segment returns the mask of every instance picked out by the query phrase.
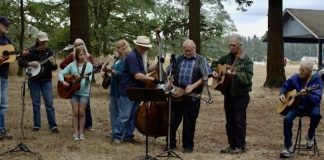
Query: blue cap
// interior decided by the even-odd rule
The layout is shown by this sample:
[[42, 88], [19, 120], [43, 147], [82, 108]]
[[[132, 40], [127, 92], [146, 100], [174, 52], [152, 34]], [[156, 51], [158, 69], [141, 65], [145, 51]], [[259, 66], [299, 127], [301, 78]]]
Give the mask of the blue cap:
[[11, 24], [10, 23], [9, 20], [5, 17], [4, 16], [0, 16], [0, 23], [7, 27]]

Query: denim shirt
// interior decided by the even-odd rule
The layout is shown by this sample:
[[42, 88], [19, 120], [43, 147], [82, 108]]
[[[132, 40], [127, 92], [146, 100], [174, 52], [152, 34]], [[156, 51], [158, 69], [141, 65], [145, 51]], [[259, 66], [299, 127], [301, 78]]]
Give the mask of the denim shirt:
[[111, 76], [110, 97], [119, 97], [120, 93], [119, 84], [120, 86], [120, 81], [122, 73], [124, 66], [124, 62], [126, 61], [122, 58], [120, 58], [113, 64], [112, 69], [116, 71], [115, 75], [113, 75]]

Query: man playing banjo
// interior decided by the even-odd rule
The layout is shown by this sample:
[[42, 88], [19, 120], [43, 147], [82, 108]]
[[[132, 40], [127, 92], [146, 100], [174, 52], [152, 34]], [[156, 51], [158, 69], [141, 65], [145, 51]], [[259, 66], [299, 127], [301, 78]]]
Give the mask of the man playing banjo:
[[[30, 95], [32, 99], [33, 109], [34, 125], [32, 131], [36, 132], [40, 130], [41, 126], [41, 119], [40, 110], [41, 102], [40, 95], [42, 94], [44, 101], [46, 109], [48, 123], [51, 133], [59, 133], [57, 126], [55, 118], [55, 110], [53, 105], [52, 84], [52, 71], [57, 70], [57, 65], [53, 56], [53, 53], [51, 49], [47, 47], [48, 35], [44, 32], [39, 32], [36, 39], [36, 44], [27, 51], [23, 51], [23, 57], [19, 59], [18, 64], [22, 67], [28, 68], [28, 72], [32, 72], [27, 74], [31, 75], [29, 79], [28, 84], [30, 91]], [[34, 73], [35, 71], [39, 71], [39, 73]]]

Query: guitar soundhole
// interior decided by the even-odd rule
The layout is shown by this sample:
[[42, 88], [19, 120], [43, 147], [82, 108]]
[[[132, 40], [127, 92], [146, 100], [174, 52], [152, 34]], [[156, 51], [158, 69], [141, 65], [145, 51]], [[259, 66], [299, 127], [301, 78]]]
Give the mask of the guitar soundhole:
[[9, 52], [8, 51], [4, 51], [3, 54], [4, 57], [8, 57], [9, 56]]

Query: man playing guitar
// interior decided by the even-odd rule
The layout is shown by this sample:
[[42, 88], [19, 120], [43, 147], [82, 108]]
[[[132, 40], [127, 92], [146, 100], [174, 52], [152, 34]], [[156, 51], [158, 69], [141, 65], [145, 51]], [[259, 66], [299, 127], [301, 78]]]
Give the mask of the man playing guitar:
[[[249, 92], [251, 91], [253, 71], [253, 64], [252, 60], [248, 57], [244, 50], [241, 38], [239, 35], [235, 34], [230, 37], [229, 43], [230, 53], [227, 54], [221, 57], [218, 61], [214, 61], [211, 66], [213, 70], [220, 65], [224, 65], [226, 69], [225, 75], [229, 77], [228, 87], [223, 88], [221, 91], [224, 96], [224, 105], [226, 120], [226, 129], [229, 146], [221, 150], [221, 153], [227, 153], [232, 154], [241, 153], [245, 152], [246, 124], [246, 110], [248, 106], [250, 99]], [[212, 76], [216, 78], [221, 75], [219, 75], [214, 71]]]
[[[321, 118], [320, 111], [320, 103], [322, 95], [322, 91], [323, 85], [320, 76], [316, 73], [312, 74], [313, 66], [311, 63], [302, 63], [299, 70], [299, 74], [295, 74], [286, 81], [282, 86], [280, 90], [280, 94], [279, 98], [281, 102], [286, 102], [285, 94], [289, 91], [296, 89], [297, 91], [302, 93], [300, 97], [295, 97], [299, 99], [299, 104], [291, 108], [287, 113], [284, 119], [284, 148], [280, 154], [281, 157], [286, 158], [290, 157], [293, 152], [291, 137], [292, 139], [292, 132], [293, 120], [299, 115], [303, 113], [307, 113], [310, 117], [310, 125], [306, 139], [306, 148], [312, 148], [314, 144], [314, 138], [315, 130], [317, 127]], [[315, 85], [319, 85], [318, 89], [310, 92], [306, 92], [306, 87], [314, 86]]]
[[37, 67], [41, 67], [42, 71], [36, 76], [32, 78], [30, 76], [28, 83], [32, 100], [33, 105], [33, 109], [34, 125], [32, 131], [39, 131], [41, 127], [41, 118], [40, 111], [41, 101], [40, 97], [42, 93], [46, 109], [48, 123], [51, 133], [58, 133], [57, 125], [55, 118], [55, 110], [53, 105], [52, 84], [52, 71], [57, 70], [57, 65], [53, 56], [53, 53], [51, 49], [47, 47], [48, 35], [44, 32], [38, 32], [35, 45], [31, 47], [28, 51], [23, 51], [23, 55], [18, 62], [19, 66], [26, 68], [30, 68], [31, 71]]
[[[0, 65], [0, 112], [0, 140], [5, 139], [12, 139], [12, 137], [5, 129], [5, 114], [7, 109], [8, 103], [8, 77], [9, 67], [9, 63], [4, 64]], [[5, 46], [3, 45], [11, 44], [11, 40], [5, 35], [8, 31], [8, 28], [10, 23], [8, 19], [6, 17], [0, 16], [0, 46]], [[0, 56], [0, 63], [1, 63], [6, 60], [6, 57]]]

